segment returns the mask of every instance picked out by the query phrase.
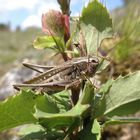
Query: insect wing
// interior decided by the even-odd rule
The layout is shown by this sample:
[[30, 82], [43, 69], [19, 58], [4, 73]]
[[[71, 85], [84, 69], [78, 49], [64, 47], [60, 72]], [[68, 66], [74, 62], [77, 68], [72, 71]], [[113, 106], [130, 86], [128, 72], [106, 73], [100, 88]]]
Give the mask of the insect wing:
[[57, 74], [58, 73], [63, 71], [71, 67], [71, 65], [65, 65], [61, 66], [58, 66], [47, 71], [29, 80], [23, 83], [26, 84], [37, 83], [35, 84], [42, 82], [42, 81], [47, 79]]

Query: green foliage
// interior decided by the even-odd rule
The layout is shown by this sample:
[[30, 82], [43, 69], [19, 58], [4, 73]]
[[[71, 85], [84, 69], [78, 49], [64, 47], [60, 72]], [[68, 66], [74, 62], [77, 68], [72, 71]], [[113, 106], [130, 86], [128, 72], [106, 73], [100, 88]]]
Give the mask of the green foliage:
[[101, 127], [98, 121], [96, 119], [90, 122], [89, 123], [89, 124], [85, 127], [84, 128], [81, 132], [79, 132], [78, 136], [79, 140], [93, 140], [91, 139], [96, 140], [100, 140], [101, 136]]
[[53, 49], [59, 52], [64, 52], [65, 46], [64, 48], [64, 43], [63, 39], [59, 38], [60, 37], [48, 36], [41, 36], [43, 37], [39, 37], [34, 41], [33, 46], [38, 49], [47, 49], [45, 48]]
[[[96, 53], [97, 49], [100, 45], [102, 40], [104, 39], [112, 36], [112, 20], [109, 15], [107, 9], [100, 3], [96, 0], [91, 2], [90, 2], [87, 7], [83, 9], [82, 13], [82, 17], [81, 15], [80, 20], [82, 24], [80, 26], [82, 32], [85, 38], [87, 50], [88, 54], [92, 55]], [[105, 24], [102, 24], [103, 23]]]
[[42, 96], [38, 96], [33, 93], [34, 92], [28, 91], [30, 92], [25, 91], [21, 91], [19, 94], [14, 97], [11, 97], [5, 101], [0, 103], [0, 131], [21, 125], [31, 123], [35, 123], [37, 121], [33, 116], [34, 109], [34, 105], [42, 98], [43, 98]]
[[[116, 80], [111, 80], [109, 81], [101, 87], [97, 97], [95, 97], [94, 102], [94, 107], [96, 104], [96, 108], [94, 111], [96, 112], [93, 112], [95, 117], [103, 115], [110, 117], [117, 116], [122, 116], [132, 114], [139, 111], [140, 99], [140, 90], [139, 86], [140, 78], [140, 73], [139, 71], [128, 75], [124, 77], [120, 77]], [[98, 97], [99, 95], [99, 99]], [[130, 109], [127, 109], [128, 108]]]
[[[85, 38], [86, 45], [88, 54], [91, 55], [95, 54], [94, 55], [97, 53], [98, 46], [99, 47], [102, 40], [104, 39], [112, 36], [112, 32], [111, 28], [105, 28], [105, 30], [101, 32], [100, 32], [93, 26], [89, 24], [90, 25], [86, 25], [83, 23], [81, 23], [81, 27], [80, 27], [83, 34]], [[79, 36], [76, 36], [76, 40], [80, 39], [79, 38]]]
[[[102, 4], [97, 1], [94, 1], [90, 3], [89, 4], [87, 7], [83, 9], [83, 12], [79, 22], [80, 22], [80, 26], [79, 24], [76, 24], [79, 29], [79, 30], [76, 31], [76, 33], [72, 34], [72, 37], [68, 41], [66, 45], [64, 45], [63, 40], [66, 40], [62, 38], [55, 38], [54, 36], [50, 37], [40, 37], [35, 40], [34, 44], [33, 44], [35, 48], [52, 48], [54, 51], [59, 50], [59, 52], [67, 52], [68, 49], [69, 51], [69, 42], [71, 43], [72, 38], [75, 42], [79, 42], [81, 31], [85, 39], [86, 43], [87, 50], [88, 54], [92, 55], [96, 53], [97, 49], [99, 46], [102, 40], [104, 39], [112, 36], [112, 21], [109, 15], [107, 10]], [[88, 18], [89, 16], [89, 12], [92, 17]], [[103, 22], [100, 21], [102, 21], [107, 24], [100, 24]], [[98, 11], [103, 11], [101, 12], [96, 12]], [[75, 30], [74, 31], [71, 32], [75, 32]], [[87, 16], [87, 20], [86, 18]]]
[[[112, 28], [112, 19], [111, 19], [109, 14], [106, 8], [100, 3], [96, 0], [92, 0], [94, 1], [90, 2], [86, 8], [83, 8], [82, 15], [80, 19], [81, 21], [87, 25], [91, 24], [94, 27], [100, 32], [107, 30], [105, 29], [109, 27], [110, 28]], [[102, 24], [103, 23], [105, 24]]]
[[138, 117], [113, 117], [109, 118], [106, 119], [109, 119], [105, 122], [104, 126], [111, 125], [119, 124], [132, 123], [139, 123], [140, 122], [140, 118]]
[[[104, 105], [106, 109], [105, 110], [104, 115], [111, 116], [118, 115], [116, 116], [121, 116], [131, 114], [136, 112], [140, 110], [139, 106], [140, 104], [140, 85], [139, 87], [140, 79], [140, 71], [133, 73], [128, 75], [124, 77], [119, 77], [117, 80], [113, 81], [113, 83], [105, 97], [106, 103], [105, 105]], [[128, 108], [130, 109], [127, 109]]]
[[[81, 122], [79, 121], [83, 118], [81, 118], [86, 111], [88, 110], [89, 106], [89, 100], [93, 99], [92, 98], [93, 92], [92, 88], [88, 88], [91, 87], [91, 84], [87, 84], [87, 85], [84, 90], [83, 94], [76, 105], [71, 109], [66, 112], [66, 110], [62, 113], [58, 113], [58, 112], [51, 114], [53, 113], [49, 113], [45, 111], [41, 111], [43, 110], [37, 106], [36, 109], [35, 115], [34, 113], [35, 118], [39, 119], [39, 123], [46, 128], [50, 130], [50, 129], [57, 128], [66, 127], [70, 127], [73, 123], [77, 122]], [[64, 93], [68, 91], [63, 92], [63, 94], [67, 94], [66, 93]]]
[[42, 132], [45, 131], [44, 128], [37, 124], [29, 124], [28, 127], [25, 127], [21, 128], [18, 134], [22, 136], [23, 135], [27, 135], [31, 133], [34, 133], [42, 131]]

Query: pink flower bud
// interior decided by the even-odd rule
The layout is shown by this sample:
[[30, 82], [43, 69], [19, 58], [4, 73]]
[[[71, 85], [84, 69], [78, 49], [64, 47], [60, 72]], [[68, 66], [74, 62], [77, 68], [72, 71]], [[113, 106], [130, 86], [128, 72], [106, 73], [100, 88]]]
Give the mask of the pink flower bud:
[[64, 36], [65, 24], [63, 20], [63, 16], [61, 12], [54, 10], [50, 10], [50, 11], [42, 15], [42, 28], [43, 32], [47, 34], [47, 35], [51, 35], [63, 37]]

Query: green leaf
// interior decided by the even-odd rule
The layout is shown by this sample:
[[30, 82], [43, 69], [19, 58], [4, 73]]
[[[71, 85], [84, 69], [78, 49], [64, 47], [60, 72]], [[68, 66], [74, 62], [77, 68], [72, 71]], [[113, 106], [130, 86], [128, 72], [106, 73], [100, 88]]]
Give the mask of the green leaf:
[[70, 94], [68, 90], [64, 90], [56, 94], [52, 95], [52, 97], [55, 101], [57, 104], [58, 109], [59, 107], [59, 113], [62, 113], [67, 111], [71, 109], [71, 102], [70, 98], [71, 100]]
[[[112, 28], [106, 28], [104, 31], [100, 32], [94, 27], [91, 25], [86, 25], [83, 23], [80, 24], [81, 28], [80, 26], [82, 32], [85, 39], [87, 50], [88, 55], [93, 55], [97, 54], [98, 47], [100, 47], [100, 45], [103, 39], [110, 37], [112, 37]], [[75, 42], [78, 42], [80, 34], [80, 33], [78, 30], [77, 33], [74, 39], [75, 39]]]
[[111, 19], [109, 14], [107, 10], [101, 3], [96, 0], [95, 0], [91, 2], [86, 6], [88, 7], [83, 8], [82, 15], [80, 19], [81, 21], [87, 25], [91, 24], [93, 26], [100, 32], [104, 31], [105, 30], [109, 27], [112, 28], [112, 19]]
[[84, 87], [83, 93], [78, 101], [78, 104], [91, 104], [92, 101], [94, 96], [94, 87], [92, 83], [91, 85], [91, 83], [87, 81]]
[[4, 130], [21, 125], [25, 124], [34, 123], [38, 121], [34, 118], [32, 113], [34, 112], [34, 105], [42, 98], [40, 95], [36, 95], [34, 94], [30, 91], [26, 92], [27, 91], [21, 91], [20, 93], [13, 97], [11, 97], [8, 99], [2, 102], [0, 102], [0, 131]]
[[44, 127], [48, 128], [49, 129], [55, 128], [68, 127], [72, 125], [74, 125], [72, 124], [76, 122], [74, 121], [80, 121], [83, 114], [89, 109], [89, 105], [82, 105], [78, 104], [70, 110], [66, 112], [62, 113], [47, 113], [40, 110], [36, 108], [36, 111], [34, 115], [37, 119], [39, 119], [40, 124]]
[[[137, 71], [137, 72], [130, 74], [124, 77], [120, 77], [116, 80], [114, 80], [112, 85], [105, 96], [104, 111], [104, 115], [109, 116], [121, 116], [130, 114], [140, 111], [139, 105], [140, 107], [140, 71]], [[105, 85], [104, 86], [105, 88]]]
[[41, 131], [40, 132], [36, 132], [28, 134], [20, 138], [20, 140], [41, 140], [46, 138], [47, 137], [45, 133], [46, 132]]
[[60, 137], [64, 136], [63, 132], [54, 131], [50, 132], [49, 131], [45, 132], [47, 131], [42, 127], [40, 125], [36, 125], [32, 124], [31, 125], [27, 125], [20, 129], [20, 132], [17, 134], [21, 137], [20, 140], [34, 140], [39, 139], [37, 140], [47, 139], [45, 138], [50, 139], [56, 139]]
[[[60, 113], [49, 113], [46, 111], [44, 111], [40, 108], [36, 107], [36, 111], [34, 115], [37, 119], [39, 119], [40, 124], [45, 127], [49, 129], [61, 127], [70, 127], [74, 128], [73, 124], [79, 124], [80, 121], [83, 115], [89, 109], [90, 105], [84, 101], [83, 102], [83, 97], [87, 92], [85, 92], [84, 95], [83, 94], [80, 100], [79, 98], [79, 101], [72, 109], [62, 113], [60, 109]], [[61, 91], [61, 96], [62, 94], [64, 98], [64, 93], [62, 92]], [[63, 100], [60, 100], [60, 104], [61, 102]], [[90, 100], [89, 97], [88, 99]], [[66, 92], [65, 90], [64, 92]], [[89, 95], [89, 92], [88, 93]], [[67, 99], [67, 96], [66, 97]], [[76, 123], [77, 122], [79, 123]]]
[[114, 81], [115, 80], [111, 79], [109, 80], [104, 84], [102, 85], [99, 91], [99, 95], [100, 94], [104, 96], [107, 94], [108, 94], [109, 91]]
[[91, 130], [93, 134], [97, 135], [96, 136], [96, 140], [100, 140], [101, 136], [101, 127], [98, 121], [97, 120], [96, 118], [93, 123], [92, 130]]
[[105, 68], [106, 70], [106, 67], [111, 63], [108, 61], [104, 59], [106, 58], [102, 58], [102, 60], [100, 62], [98, 67], [97, 68], [97, 73], [99, 73], [103, 71]]
[[99, 92], [95, 94], [92, 106], [93, 111], [92, 109], [92, 114], [93, 118], [95, 118], [99, 117], [103, 115], [106, 108], [105, 103], [106, 105], [105, 96], [109, 91], [109, 90], [111, 87], [114, 81], [115, 80], [110, 80], [108, 81], [107, 82], [107, 83], [103, 85], [102, 86], [99, 91]]
[[35, 94], [31, 91], [21, 91], [20, 93], [13, 97], [11, 97], [5, 101], [4, 102], [0, 102], [0, 131], [15, 127], [20, 125], [27, 124], [36, 123], [37, 121], [33, 115], [34, 111], [35, 111], [34, 107], [37, 106], [43, 110], [49, 113], [55, 113], [59, 112], [59, 109], [55, 101], [50, 97], [46, 95], [37, 95]]
[[35, 41], [34, 39], [33, 45], [35, 48], [40, 49], [45, 49], [49, 48], [50, 49], [59, 50], [63, 51], [64, 47], [64, 43], [63, 39], [59, 38], [60, 37], [48, 36], [40, 36], [42, 37], [38, 37]]
[[140, 122], [140, 118], [138, 117], [111, 117], [113, 118], [109, 118], [108, 121], [105, 122], [104, 126], [111, 125], [119, 124], [130, 123], [139, 123]]
[[64, 137], [64, 133], [61, 131], [53, 131], [45, 133], [47, 132], [45, 131], [37, 131], [39, 132], [34, 132], [26, 135], [19, 139], [22, 140], [45, 140], [43, 139], [47, 140], [45, 139], [49, 140], [53, 140], [58, 139]]
[[82, 15], [80, 19], [80, 25], [77, 26], [80, 28], [80, 31], [78, 31], [75, 37], [75, 41], [78, 42], [79, 40], [80, 32], [81, 30], [85, 39], [87, 49], [87, 53], [90, 55], [94, 55], [97, 54], [98, 47], [100, 47], [100, 45], [103, 39], [112, 37], [112, 19], [111, 19], [107, 10], [103, 5], [96, 0], [90, 2], [87, 7], [83, 9]]
[[42, 111], [50, 113], [58, 113], [59, 111], [59, 109], [57, 104], [55, 100], [50, 96], [46, 94], [43, 96], [43, 99], [42, 97], [38, 103], [36, 103], [36, 107], [41, 109]]
[[43, 129], [44, 128], [39, 125], [34, 124], [30, 124], [28, 125], [27, 125], [23, 127], [19, 130], [18, 135], [22, 136], [27, 135], [33, 133], [46, 131]]
[[99, 124], [96, 119], [94, 121], [88, 122], [90, 123], [86, 126], [85, 126], [83, 130], [79, 132], [78, 136], [79, 140], [100, 140], [101, 136], [101, 129]]
[[[69, 110], [65, 109], [65, 111], [62, 111], [62, 108], [59, 105], [61, 104], [63, 108], [64, 106], [66, 107], [70, 105], [66, 104], [66, 101], [69, 102], [68, 97], [68, 91], [63, 91], [55, 95], [54, 96], [56, 100], [55, 100], [58, 106], [59, 107], [60, 107], [60, 112], [58, 113], [50, 113], [46, 111], [43, 110], [37, 106], [36, 107], [36, 111], [34, 115], [37, 119], [39, 119], [40, 124], [45, 127], [49, 129], [56, 128], [66, 127], [73, 128], [79, 124], [82, 118], [86, 111], [88, 111], [90, 106], [90, 103], [94, 94], [92, 93], [94, 92], [93, 87], [90, 83], [87, 83], [84, 90], [83, 94], [80, 98], [77, 103], [73, 108]], [[61, 99], [60, 100], [60, 95], [63, 98]]]

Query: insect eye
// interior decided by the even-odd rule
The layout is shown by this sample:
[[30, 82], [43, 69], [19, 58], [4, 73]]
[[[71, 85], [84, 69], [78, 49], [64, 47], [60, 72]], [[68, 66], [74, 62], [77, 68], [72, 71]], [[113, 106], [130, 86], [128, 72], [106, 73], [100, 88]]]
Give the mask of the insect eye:
[[98, 63], [98, 61], [93, 59], [90, 61], [93, 63]]

